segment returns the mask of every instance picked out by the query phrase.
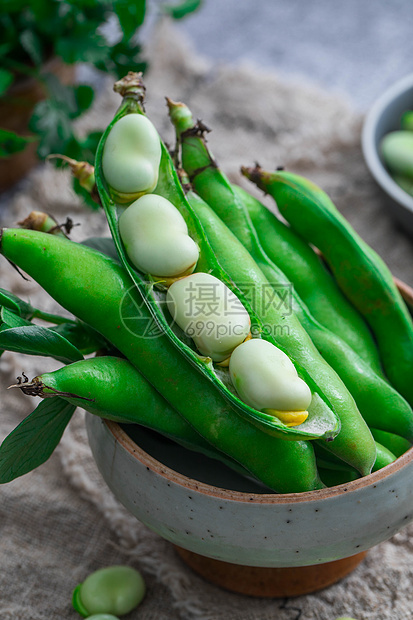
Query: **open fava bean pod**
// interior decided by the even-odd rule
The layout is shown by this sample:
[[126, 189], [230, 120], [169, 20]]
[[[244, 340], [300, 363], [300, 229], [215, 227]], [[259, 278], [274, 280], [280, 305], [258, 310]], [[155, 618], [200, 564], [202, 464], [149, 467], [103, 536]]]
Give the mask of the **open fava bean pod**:
[[[363, 363], [345, 342], [314, 319], [283, 273], [264, 252], [247, 211], [242, 202], [210, 153], [204, 139], [205, 128], [194, 122], [191, 113], [185, 104], [168, 101], [171, 119], [175, 126], [182, 151], [182, 162], [199, 195], [189, 191], [187, 195], [189, 201], [200, 220], [211, 244], [222, 265], [233, 280], [245, 292], [252, 290], [273, 290], [275, 296], [290, 285], [292, 312], [286, 333], [277, 333], [277, 345], [284, 343], [294, 354], [294, 358], [311, 373], [340, 419], [341, 429], [334, 441], [328, 444], [330, 450], [364, 474], [369, 472], [374, 462], [376, 450], [372, 436], [349, 390], [349, 384], [358, 386], [361, 372], [352, 372], [356, 361], [358, 370], [370, 371], [369, 365]], [[275, 324], [272, 305], [268, 304], [263, 308], [266, 324]]]
[[[98, 190], [121, 261], [135, 284], [137, 293], [149, 311], [157, 328], [175, 345], [177, 357], [182, 356], [212, 383], [239, 415], [243, 416], [263, 430], [276, 436], [291, 439], [333, 438], [339, 430], [339, 421], [324, 393], [318, 386], [310, 372], [295, 361], [292, 353], [265, 332], [262, 322], [249, 301], [221, 267], [211, 247], [199, 221], [185, 197], [168, 151], [158, 137], [161, 148], [161, 154], [157, 185], [150, 196], [155, 195], [169, 201], [177, 210], [185, 221], [189, 235], [199, 248], [199, 256], [194, 272], [210, 274], [222, 283], [236, 296], [248, 313], [253, 337], [262, 337], [283, 350], [292, 360], [300, 377], [306, 382], [313, 394], [306, 421], [298, 426], [288, 426], [276, 417], [250, 407], [237, 396], [230, 380], [228, 370], [213, 364], [211, 358], [202, 355], [193, 347], [193, 343], [177, 325], [170, 326], [170, 318], [164, 308], [165, 294], [158, 285], [170, 285], [169, 276], [159, 280], [159, 274], [147, 274], [139, 272], [128, 256], [119, 231], [119, 218], [123, 218], [124, 207], [117, 200], [117, 191], [108, 184], [105, 172], [109, 165], [106, 150], [107, 141], [119, 122], [129, 115], [143, 115], [144, 86], [139, 75], [130, 73], [127, 78], [117, 83], [116, 90], [124, 96], [121, 105], [103, 136], [97, 152], [95, 173]], [[283, 325], [291, 320], [280, 312], [273, 318]], [[132, 203], [136, 195], [130, 195]]]

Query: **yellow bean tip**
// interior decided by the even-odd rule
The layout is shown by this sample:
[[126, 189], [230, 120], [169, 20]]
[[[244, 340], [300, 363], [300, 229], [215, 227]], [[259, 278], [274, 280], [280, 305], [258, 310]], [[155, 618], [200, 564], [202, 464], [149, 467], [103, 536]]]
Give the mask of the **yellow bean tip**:
[[282, 411], [274, 409], [264, 409], [263, 412], [278, 418], [282, 422], [288, 427], [294, 427], [299, 425], [303, 423], [308, 417], [308, 411]]

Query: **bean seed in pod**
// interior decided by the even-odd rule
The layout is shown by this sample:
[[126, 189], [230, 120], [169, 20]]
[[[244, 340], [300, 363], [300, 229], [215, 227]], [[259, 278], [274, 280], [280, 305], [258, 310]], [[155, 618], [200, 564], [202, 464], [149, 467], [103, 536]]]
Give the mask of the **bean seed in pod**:
[[106, 141], [102, 159], [102, 170], [107, 183], [116, 192], [118, 202], [130, 202], [145, 193], [151, 192], [157, 186], [161, 152], [160, 138], [153, 124], [145, 117], [139, 114], [130, 114], [118, 120], [111, 130]]
[[173, 319], [186, 334], [191, 337], [201, 354], [210, 357], [213, 361], [220, 362], [229, 357], [234, 349], [245, 340], [250, 330], [250, 318], [244, 306], [233, 292], [217, 278], [210, 274], [198, 272], [176, 281], [169, 287], [166, 298], [168, 309]]
[[198, 260], [199, 254], [198, 246], [188, 234], [188, 229], [184, 219], [180, 213], [170, 201], [158, 195], [148, 194], [140, 198], [130, 205], [122, 214], [119, 219], [119, 231], [129, 258], [136, 268], [146, 274], [157, 276], [173, 277], [186, 275], [192, 273]]
[[294, 366], [286, 354], [270, 342], [256, 338], [244, 342], [236, 348], [230, 358], [229, 369], [232, 382], [240, 398], [249, 405], [259, 410], [276, 416], [287, 425], [299, 425], [307, 418], [308, 414], [306, 410], [310, 405], [312, 396], [309, 387], [298, 375]]
[[115, 565], [97, 570], [88, 576], [84, 581], [75, 588], [72, 601], [74, 609], [84, 617], [88, 617], [94, 614], [104, 614], [118, 616], [127, 614], [140, 604], [145, 595], [146, 589], [145, 583], [140, 572], [131, 567]]

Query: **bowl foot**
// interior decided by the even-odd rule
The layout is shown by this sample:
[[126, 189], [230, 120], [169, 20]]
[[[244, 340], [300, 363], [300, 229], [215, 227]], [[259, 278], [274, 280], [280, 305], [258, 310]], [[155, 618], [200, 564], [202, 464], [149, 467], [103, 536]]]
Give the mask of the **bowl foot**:
[[202, 556], [174, 545], [177, 552], [183, 561], [193, 570], [206, 580], [225, 589], [250, 596], [279, 598], [299, 596], [320, 590], [335, 583], [350, 573], [365, 558], [366, 552], [362, 552], [350, 557], [322, 564], [299, 567], [282, 567], [278, 568], [252, 567], [233, 564]]

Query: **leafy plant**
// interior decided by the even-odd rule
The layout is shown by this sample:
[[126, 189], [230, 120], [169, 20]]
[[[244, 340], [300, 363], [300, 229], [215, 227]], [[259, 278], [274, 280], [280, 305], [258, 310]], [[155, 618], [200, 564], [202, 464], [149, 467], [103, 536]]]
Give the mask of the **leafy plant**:
[[[53, 358], [64, 364], [80, 360], [86, 355], [99, 351], [119, 355], [105, 339], [92, 328], [78, 319], [72, 319], [56, 314], [51, 314], [35, 307], [5, 289], [0, 288], [0, 356], [5, 350], [26, 355], [36, 355]], [[57, 445], [76, 408], [58, 397], [49, 397], [40, 403], [4, 440], [0, 447], [0, 484], [10, 481], [36, 468], [48, 459]], [[85, 240], [86, 244], [114, 256], [116, 251], [110, 239], [93, 238]], [[32, 321], [37, 318], [52, 325], [45, 327]], [[17, 386], [28, 380], [23, 372], [23, 378], [19, 378]]]
[[[0, 158], [6, 158], [25, 148], [29, 142], [38, 139], [37, 153], [41, 159], [52, 153], [61, 153], [74, 159], [92, 163], [101, 132], [95, 131], [82, 139], [73, 129], [73, 122], [92, 105], [95, 94], [94, 88], [84, 84], [72, 86], [64, 86], [56, 76], [43, 70], [46, 62], [56, 56], [66, 64], [87, 63], [102, 72], [107, 72], [118, 78], [123, 77], [129, 70], [145, 72], [147, 65], [137, 36], [147, 14], [147, 0], [2, 0], [0, 7], [0, 100], [10, 98], [9, 88], [23, 77], [33, 77], [41, 83], [47, 97], [35, 106], [28, 128], [38, 137], [18, 135], [0, 127]], [[160, 3], [152, 2], [150, 8], [179, 19], [199, 8], [202, 0], [185, 0], [180, 2]], [[117, 22], [119, 36], [115, 42], [110, 42], [104, 33], [109, 23]]]

